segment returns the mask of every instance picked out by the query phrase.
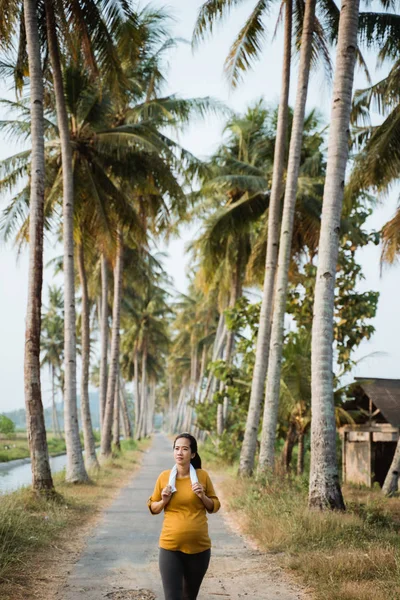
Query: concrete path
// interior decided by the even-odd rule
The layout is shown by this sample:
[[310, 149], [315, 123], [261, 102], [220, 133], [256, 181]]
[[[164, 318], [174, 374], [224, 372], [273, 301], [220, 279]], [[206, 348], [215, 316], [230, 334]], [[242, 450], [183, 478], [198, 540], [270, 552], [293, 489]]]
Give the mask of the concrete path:
[[[146, 452], [141, 469], [137, 472], [128, 486], [123, 489], [110, 508], [106, 510], [101, 521], [90, 537], [86, 547], [71, 573], [65, 586], [58, 596], [65, 600], [100, 600], [104, 598], [127, 600], [133, 598], [152, 599], [152, 594], [136, 595], [134, 591], [140, 589], [151, 591], [158, 600], [163, 598], [157, 562], [158, 552], [158, 540], [162, 522], [162, 515], [153, 516], [149, 513], [146, 502], [152, 491], [159, 472], [172, 467], [173, 459], [170, 441], [163, 434], [156, 434], [151, 449]], [[242, 538], [230, 530], [221, 512], [209, 516], [210, 537], [213, 543], [211, 565], [204, 581], [198, 600], [215, 599], [238, 600], [242, 598], [250, 598], [256, 600], [296, 600], [304, 597], [294, 585], [288, 582], [282, 571], [269, 565], [268, 557], [246, 546]]]

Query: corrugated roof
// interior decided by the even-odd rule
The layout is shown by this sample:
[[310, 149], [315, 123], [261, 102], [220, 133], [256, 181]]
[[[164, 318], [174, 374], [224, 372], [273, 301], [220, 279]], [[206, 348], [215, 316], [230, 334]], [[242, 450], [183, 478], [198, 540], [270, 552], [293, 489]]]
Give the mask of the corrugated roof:
[[375, 406], [380, 409], [386, 420], [392, 425], [396, 427], [400, 427], [400, 379], [361, 378], [357, 377], [355, 379], [365, 393], [372, 401]]

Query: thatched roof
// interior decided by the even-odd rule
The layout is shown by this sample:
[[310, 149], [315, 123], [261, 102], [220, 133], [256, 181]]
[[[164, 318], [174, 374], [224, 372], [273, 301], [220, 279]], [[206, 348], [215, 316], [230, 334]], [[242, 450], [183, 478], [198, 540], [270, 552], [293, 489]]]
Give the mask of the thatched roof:
[[357, 383], [362, 389], [366, 395], [381, 412], [387, 421], [387, 422], [396, 427], [400, 427], [400, 379], [361, 378], [357, 377], [355, 379]]

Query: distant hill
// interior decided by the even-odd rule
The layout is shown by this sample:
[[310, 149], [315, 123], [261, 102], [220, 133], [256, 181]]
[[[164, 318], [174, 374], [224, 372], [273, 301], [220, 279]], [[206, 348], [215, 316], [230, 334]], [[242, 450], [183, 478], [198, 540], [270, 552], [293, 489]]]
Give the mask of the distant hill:
[[[99, 416], [99, 396], [98, 392], [89, 392], [89, 399], [93, 429], [99, 429], [99, 425], [100, 421]], [[25, 409], [21, 409], [2, 413], [14, 422], [17, 429], [26, 429], [26, 413]], [[46, 430], [52, 430], [52, 408], [49, 407], [44, 410]], [[57, 412], [60, 426], [63, 430], [64, 419], [63, 418], [63, 407], [62, 403], [56, 403]], [[80, 399], [78, 396], [78, 418], [80, 423]]]

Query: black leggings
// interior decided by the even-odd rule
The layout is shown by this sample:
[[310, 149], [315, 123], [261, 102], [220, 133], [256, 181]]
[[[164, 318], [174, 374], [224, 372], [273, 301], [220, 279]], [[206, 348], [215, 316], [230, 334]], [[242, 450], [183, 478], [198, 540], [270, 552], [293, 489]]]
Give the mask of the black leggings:
[[165, 600], [196, 600], [202, 581], [209, 565], [211, 553], [210, 549], [197, 554], [188, 554], [178, 551], [167, 550], [160, 548], [159, 555], [159, 565], [164, 591]]

